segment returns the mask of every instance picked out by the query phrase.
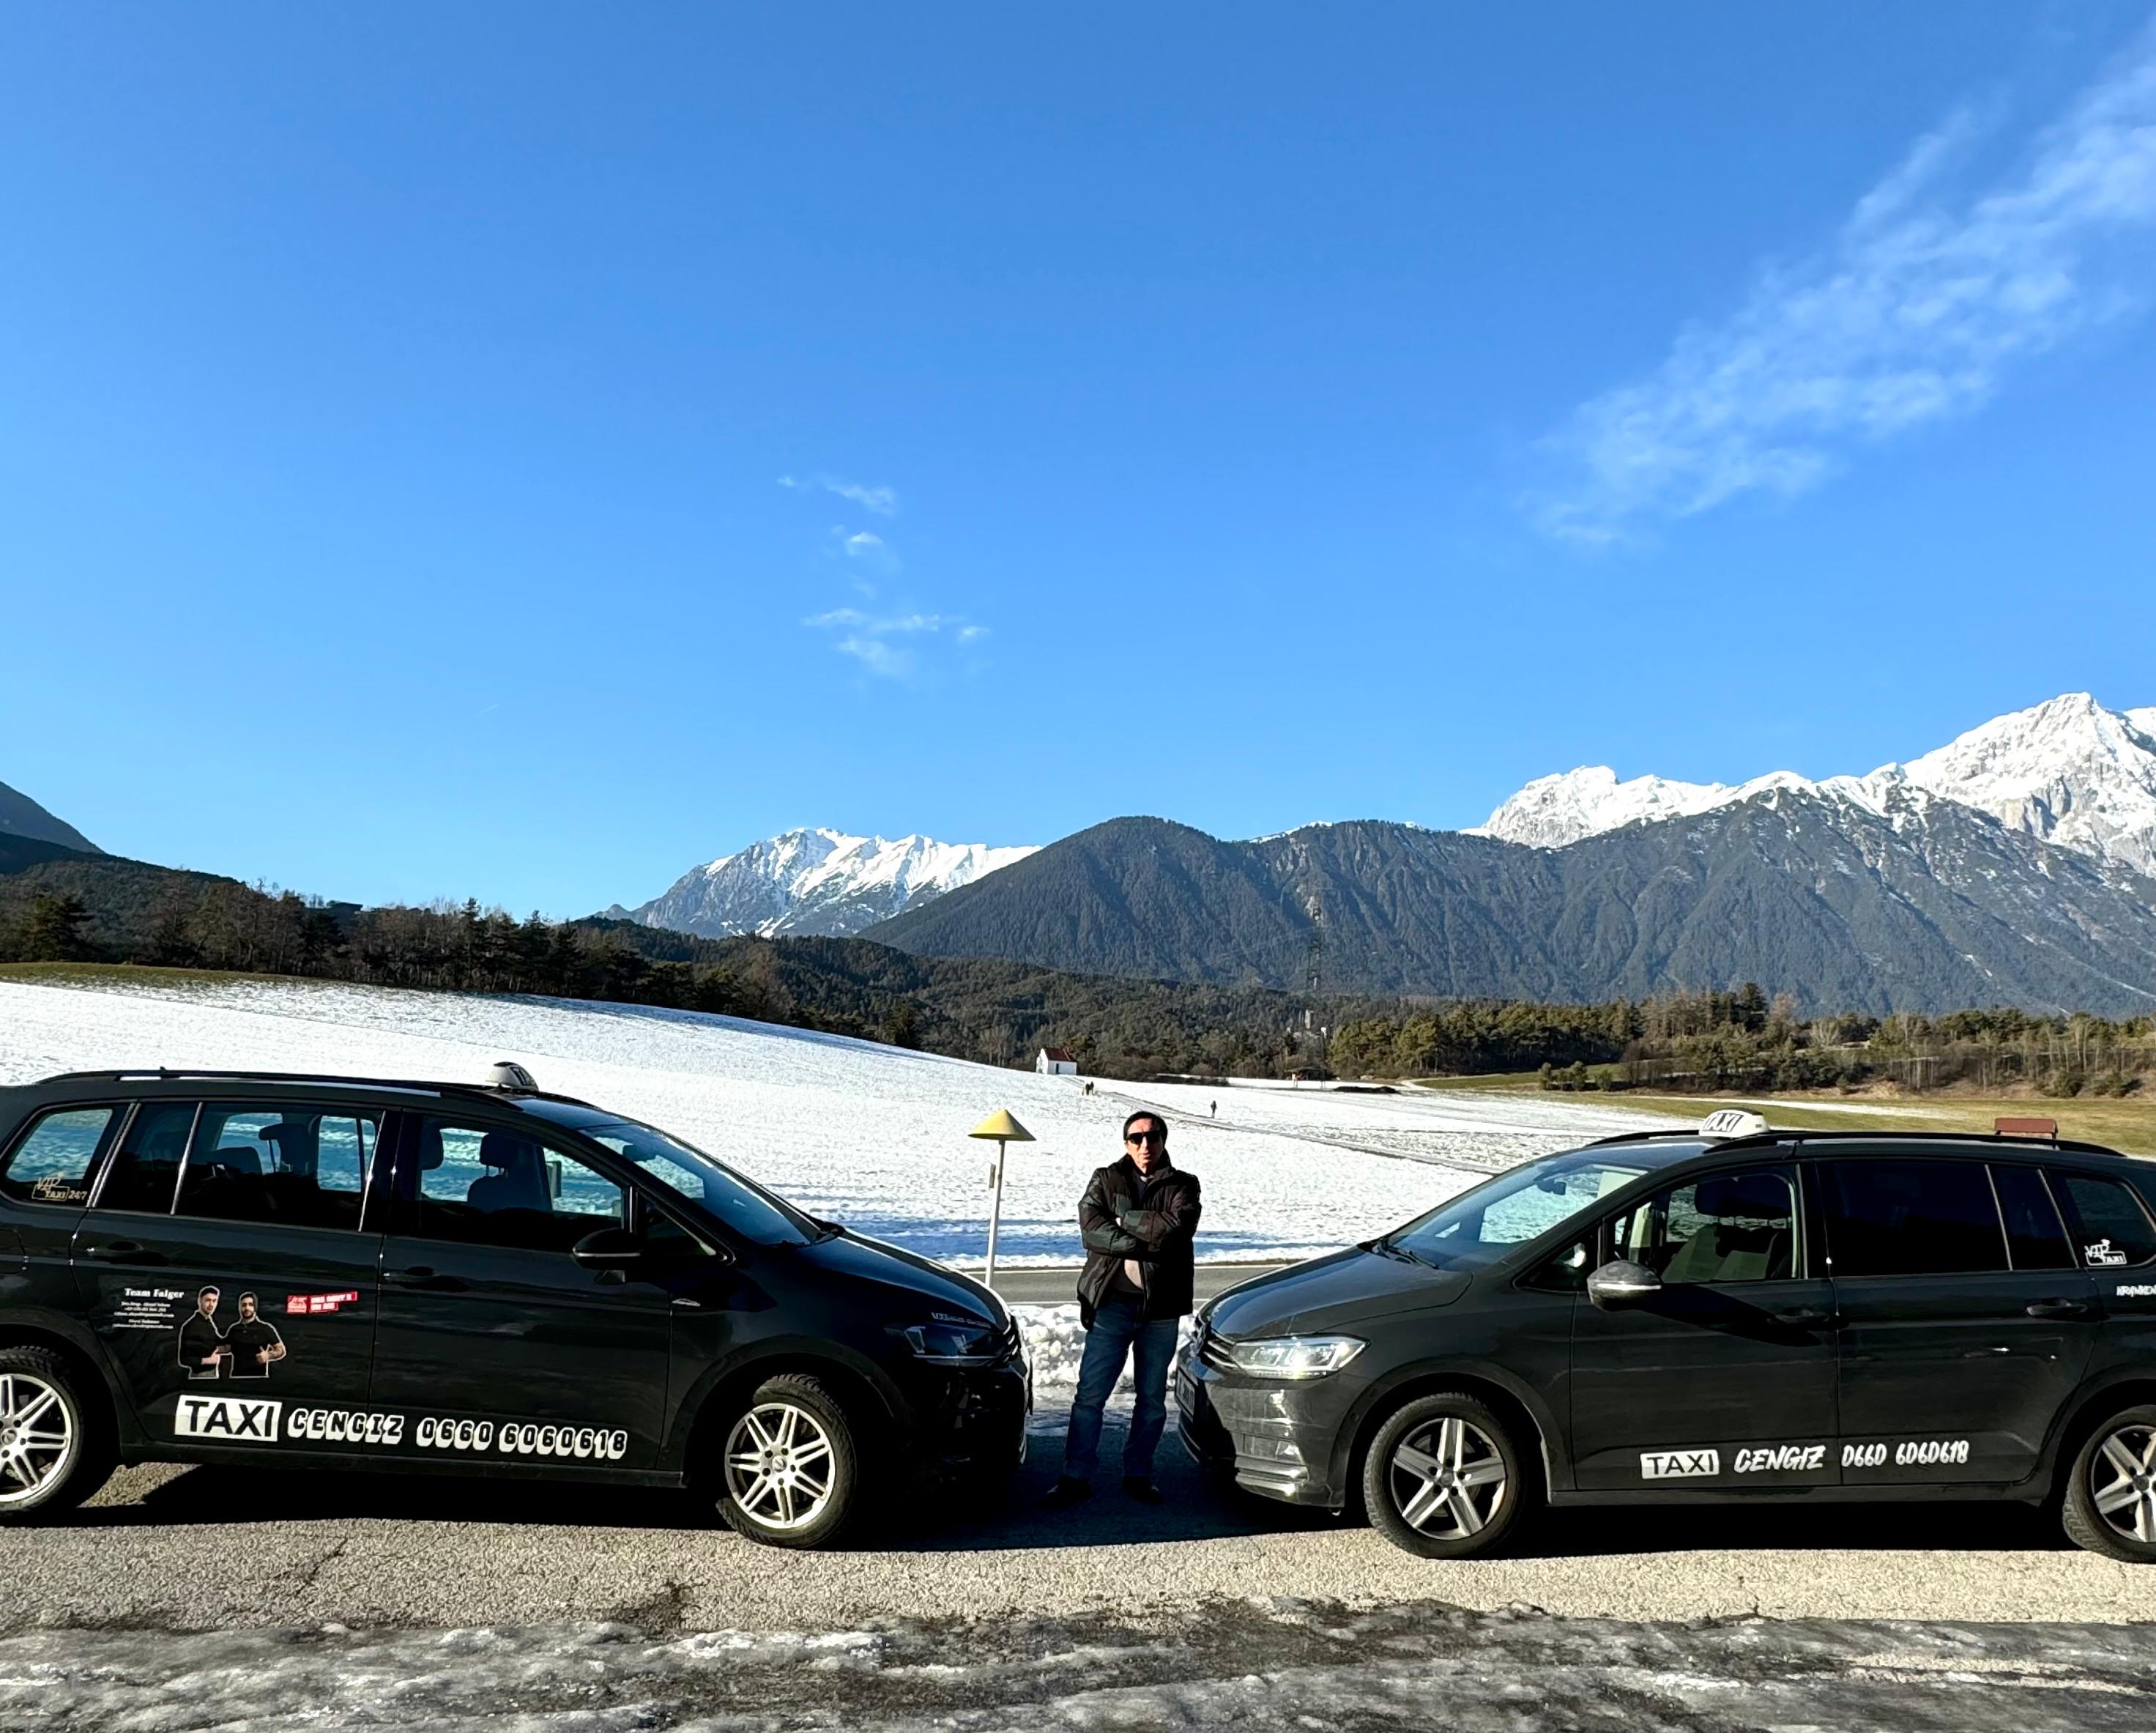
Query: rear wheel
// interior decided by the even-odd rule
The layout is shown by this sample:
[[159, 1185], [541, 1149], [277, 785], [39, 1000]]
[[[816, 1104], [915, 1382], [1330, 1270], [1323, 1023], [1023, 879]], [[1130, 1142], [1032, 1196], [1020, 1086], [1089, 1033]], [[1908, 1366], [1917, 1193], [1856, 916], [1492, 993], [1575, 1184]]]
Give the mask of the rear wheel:
[[1527, 1463], [1507, 1426], [1486, 1404], [1464, 1393], [1445, 1392], [1414, 1399], [1399, 1409], [1382, 1424], [1364, 1460], [1363, 1499], [1373, 1525], [1397, 1545], [1429, 1558], [1464, 1558], [1493, 1554], [1513, 1535], [1538, 1492]]
[[832, 1543], [851, 1519], [859, 1501], [861, 1473], [851, 1425], [841, 1406], [820, 1381], [802, 1375], [786, 1375], [767, 1380], [727, 1429], [721, 1465], [720, 1509], [725, 1519], [739, 1534], [762, 1544], [808, 1550]]
[[2061, 1511], [2066, 1534], [2081, 1547], [2127, 1562], [2156, 1563], [2156, 1405], [2124, 1408], [2101, 1423], [2076, 1456]]
[[112, 1458], [100, 1425], [101, 1405], [94, 1405], [75, 1375], [58, 1355], [37, 1347], [0, 1350], [0, 1523], [29, 1524], [61, 1514], [95, 1494], [110, 1475]]

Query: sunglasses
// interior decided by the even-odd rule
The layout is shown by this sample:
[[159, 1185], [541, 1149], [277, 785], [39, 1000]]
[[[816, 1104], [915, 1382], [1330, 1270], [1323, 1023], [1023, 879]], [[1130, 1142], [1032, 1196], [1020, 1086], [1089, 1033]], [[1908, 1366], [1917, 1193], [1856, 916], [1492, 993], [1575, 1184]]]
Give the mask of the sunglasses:
[[1128, 1132], [1125, 1135], [1125, 1142], [1132, 1144], [1165, 1144], [1167, 1135], [1163, 1130], [1153, 1130]]

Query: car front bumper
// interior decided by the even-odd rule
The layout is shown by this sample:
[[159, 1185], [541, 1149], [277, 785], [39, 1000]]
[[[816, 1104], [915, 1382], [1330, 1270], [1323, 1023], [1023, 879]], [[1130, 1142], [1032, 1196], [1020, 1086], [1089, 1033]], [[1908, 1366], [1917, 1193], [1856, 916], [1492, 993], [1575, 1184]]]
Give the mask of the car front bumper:
[[995, 1366], [959, 1368], [919, 1367], [912, 1369], [906, 1395], [914, 1416], [921, 1456], [927, 1466], [959, 1475], [1003, 1474], [1015, 1470], [1024, 1460], [1033, 1401], [1029, 1366], [1021, 1350]]
[[1232, 1475], [1238, 1485], [1251, 1492], [1291, 1504], [1337, 1509], [1348, 1502], [1348, 1489], [1333, 1482], [1333, 1457], [1352, 1395], [1337, 1377], [1292, 1381], [1248, 1377], [1211, 1363], [1204, 1354], [1206, 1339], [1202, 1334], [1176, 1371], [1175, 1391], [1179, 1437], [1200, 1464]]

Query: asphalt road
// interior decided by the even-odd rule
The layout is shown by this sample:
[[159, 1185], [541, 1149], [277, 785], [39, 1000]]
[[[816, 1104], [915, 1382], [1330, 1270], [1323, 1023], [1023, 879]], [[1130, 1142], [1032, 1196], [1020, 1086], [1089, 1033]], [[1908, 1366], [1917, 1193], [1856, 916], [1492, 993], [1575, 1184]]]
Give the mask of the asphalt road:
[[[1222, 1598], [1286, 1597], [1365, 1607], [1419, 1599], [1477, 1610], [1531, 1606], [1555, 1614], [1681, 1621], [1738, 1616], [2116, 1622], [2156, 1619], [2156, 1575], [2073, 1550], [2043, 1515], [2010, 1507], [1707, 1509], [1572, 1513], [1548, 1523], [1522, 1556], [1481, 1563], [1431, 1563], [1398, 1551], [1367, 1529], [1214, 1489], [1171, 1441], [1158, 1467], [1171, 1503], [1156, 1509], [1125, 1500], [1113, 1483], [1075, 1513], [1042, 1514], [1034, 1502], [1060, 1467], [1060, 1437], [1049, 1416], [1011, 1499], [993, 1509], [911, 1504], [831, 1554], [783, 1554], [756, 1547], [715, 1526], [688, 1496], [509, 1482], [198, 1467], [131, 1469], [64, 1525], [8, 1532], [0, 1574], [0, 1632], [54, 1623], [201, 1629], [322, 1624], [448, 1626], [615, 1618], [649, 1629], [836, 1630], [895, 1616], [938, 1619], [1173, 1612]], [[1112, 1472], [1121, 1445], [1112, 1419], [1103, 1465]]]
[[[1074, 1301], [1079, 1266], [1005, 1267], [998, 1270], [993, 1288], [1006, 1303], [1032, 1304], [1057, 1304]], [[1287, 1266], [1276, 1262], [1248, 1263], [1199, 1262], [1194, 1268], [1194, 1294], [1199, 1302], [1209, 1298], [1230, 1286]], [[981, 1273], [980, 1268], [961, 1267], [978, 1279]]]

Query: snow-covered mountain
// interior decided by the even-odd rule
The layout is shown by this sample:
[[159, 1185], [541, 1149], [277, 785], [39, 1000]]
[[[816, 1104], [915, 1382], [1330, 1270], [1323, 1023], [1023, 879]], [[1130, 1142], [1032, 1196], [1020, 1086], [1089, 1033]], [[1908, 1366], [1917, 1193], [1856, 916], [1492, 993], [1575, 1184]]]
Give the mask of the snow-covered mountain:
[[690, 870], [660, 896], [631, 910], [617, 905], [606, 913], [659, 928], [716, 938], [742, 934], [850, 936], [1033, 853], [1033, 847], [942, 843], [917, 835], [894, 840], [854, 836], [820, 828], [788, 831]]
[[1609, 767], [1586, 767], [1531, 781], [1471, 832], [1538, 847], [1558, 847], [1625, 825], [1697, 815], [1782, 789], [1850, 802], [1875, 814], [1889, 816], [1896, 790], [1912, 789], [1988, 814], [2008, 828], [2156, 877], [2156, 707], [2113, 712], [2087, 694], [2075, 692], [1994, 719], [1907, 764], [1886, 765], [1864, 776], [1839, 776], [1816, 782], [1789, 772], [1775, 772], [1739, 784], [1688, 783], [1650, 775], [1620, 782]]

